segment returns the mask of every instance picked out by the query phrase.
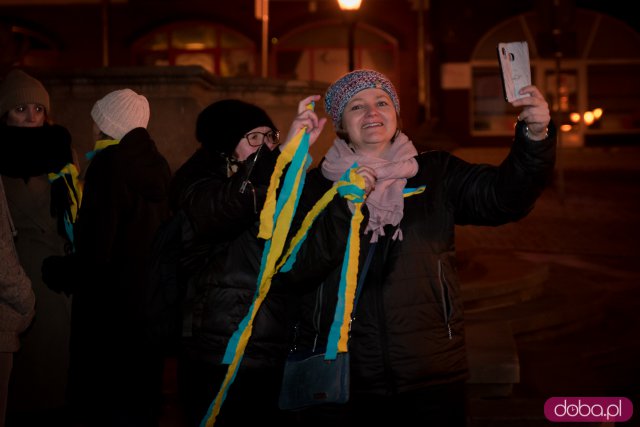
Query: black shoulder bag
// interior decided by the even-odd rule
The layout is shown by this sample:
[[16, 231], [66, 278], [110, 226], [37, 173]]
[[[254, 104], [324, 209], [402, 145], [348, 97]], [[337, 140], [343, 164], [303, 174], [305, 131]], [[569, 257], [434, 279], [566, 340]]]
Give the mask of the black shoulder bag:
[[[349, 400], [350, 378], [350, 360], [348, 352], [338, 353], [335, 360], [325, 360], [325, 348], [316, 348], [312, 350], [300, 351], [293, 351], [289, 354], [285, 364], [282, 384], [279, 399], [279, 408], [285, 410], [294, 410], [316, 405], [331, 403], [345, 403]], [[356, 287], [356, 292], [353, 309], [354, 313], [367, 272], [377, 243], [372, 243], [368, 253]]]

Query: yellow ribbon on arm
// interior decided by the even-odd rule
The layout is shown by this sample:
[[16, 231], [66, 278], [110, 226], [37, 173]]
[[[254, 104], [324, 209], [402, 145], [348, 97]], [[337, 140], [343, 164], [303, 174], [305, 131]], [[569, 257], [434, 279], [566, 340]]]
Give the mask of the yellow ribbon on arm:
[[[308, 153], [309, 145], [309, 136], [304, 127], [289, 142], [276, 161], [276, 165], [271, 177], [266, 200], [260, 215], [260, 229], [258, 237], [266, 240], [262, 258], [256, 294], [247, 314], [243, 319], [229, 341], [222, 362], [229, 365], [226, 375], [217, 394], [200, 424], [201, 427], [212, 427], [220, 411], [229, 389], [236, 375], [252, 332], [255, 316], [270, 289], [272, 277], [277, 272], [276, 263], [283, 251], [297, 204], [304, 182], [306, 170], [312, 161]], [[284, 168], [288, 163], [292, 163], [285, 176], [283, 186], [277, 199], [276, 194]]]
[[70, 217], [69, 213], [65, 213], [64, 224], [65, 222], [65, 230], [73, 248], [74, 241], [73, 226], [76, 222], [78, 213], [82, 200], [83, 189], [79, 177], [79, 172], [74, 163], [68, 163], [57, 173], [48, 173], [48, 181], [51, 183], [56, 180], [62, 178], [67, 188], [70, 204]]

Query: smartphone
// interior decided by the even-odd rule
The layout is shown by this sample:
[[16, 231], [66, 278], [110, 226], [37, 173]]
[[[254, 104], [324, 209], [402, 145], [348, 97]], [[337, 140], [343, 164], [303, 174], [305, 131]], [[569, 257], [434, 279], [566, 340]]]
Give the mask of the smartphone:
[[531, 84], [531, 73], [528, 44], [526, 41], [518, 41], [514, 42], [504, 42], [498, 43], [497, 49], [503, 87], [504, 99], [509, 102], [528, 96], [519, 94], [520, 89]]

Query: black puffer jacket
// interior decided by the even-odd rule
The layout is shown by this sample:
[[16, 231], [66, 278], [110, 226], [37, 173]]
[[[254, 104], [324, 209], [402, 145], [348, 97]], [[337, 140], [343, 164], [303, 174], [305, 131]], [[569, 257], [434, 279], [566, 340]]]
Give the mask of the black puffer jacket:
[[[253, 155], [246, 163], [239, 164], [237, 172], [228, 178], [227, 158], [202, 146], [176, 173], [172, 182], [172, 205], [185, 211], [195, 231], [196, 245], [209, 245], [209, 259], [206, 266], [191, 279], [189, 294], [194, 295], [191, 336], [184, 339], [184, 347], [188, 358], [215, 364], [221, 361], [229, 339], [247, 313], [254, 298], [264, 244], [263, 240], [257, 238], [260, 212], [263, 206], [270, 177], [280, 150], [270, 151], [263, 146], [252, 170], [248, 175], [248, 165], [254, 161]], [[281, 365], [288, 349], [290, 326], [287, 313], [289, 296], [272, 290], [263, 303], [254, 321], [252, 333], [242, 361], [244, 367], [272, 368]], [[247, 184], [244, 192], [239, 191], [246, 180]]]
[[[519, 125], [511, 152], [499, 167], [468, 163], [448, 153], [435, 151], [423, 153], [417, 156], [419, 170], [416, 176], [408, 180], [406, 188], [426, 186], [424, 193], [405, 198], [404, 215], [400, 224], [403, 240], [390, 240], [395, 231], [388, 226], [380, 239], [360, 296], [352, 326], [349, 348], [351, 354], [352, 392], [366, 394], [389, 395], [437, 384], [464, 381], [468, 375], [464, 341], [463, 310], [455, 259], [454, 229], [456, 224], [497, 225], [519, 220], [528, 214], [551, 176], [555, 158], [555, 134], [544, 141], [535, 142], [524, 139], [523, 128]], [[300, 251], [293, 269], [278, 276], [278, 280], [302, 292], [321, 285], [322, 301], [316, 298], [317, 290], [313, 289], [304, 296], [298, 333], [298, 347], [311, 347], [316, 334], [314, 323], [315, 306], [321, 305], [319, 344], [325, 344], [334, 312], [341, 265], [345, 248], [350, 215], [343, 200], [336, 198], [331, 208], [319, 217]], [[305, 193], [320, 197], [328, 185], [317, 169], [307, 179]], [[360, 267], [368, 250], [370, 236], [362, 236]], [[301, 209], [310, 202], [306, 198], [301, 201]]]

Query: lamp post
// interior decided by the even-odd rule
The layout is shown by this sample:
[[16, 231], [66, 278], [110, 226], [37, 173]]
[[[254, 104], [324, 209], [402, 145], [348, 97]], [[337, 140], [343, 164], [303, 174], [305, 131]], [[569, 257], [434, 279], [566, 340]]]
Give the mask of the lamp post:
[[347, 18], [348, 30], [348, 71], [353, 71], [355, 67], [354, 53], [355, 47], [355, 32], [356, 20], [355, 13], [359, 10], [362, 0], [338, 0], [338, 3], [341, 10], [345, 12]]

